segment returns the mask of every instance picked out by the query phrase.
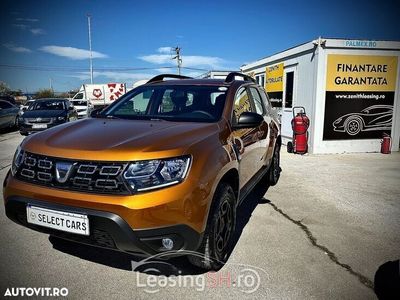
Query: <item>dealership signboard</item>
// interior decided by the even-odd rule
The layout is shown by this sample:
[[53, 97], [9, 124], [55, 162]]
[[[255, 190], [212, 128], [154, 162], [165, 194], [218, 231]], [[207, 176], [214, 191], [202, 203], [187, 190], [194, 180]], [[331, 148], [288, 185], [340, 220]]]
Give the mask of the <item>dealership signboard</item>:
[[283, 62], [278, 64], [266, 67], [265, 76], [265, 89], [268, 95], [273, 107], [282, 107], [283, 97], [283, 82], [284, 66]]
[[328, 54], [326, 85], [325, 108], [323, 140], [369, 139], [377, 139], [382, 137], [383, 133], [390, 133], [392, 126], [394, 98], [396, 86], [396, 78], [398, 61], [396, 56], [343, 55], [335, 54]]

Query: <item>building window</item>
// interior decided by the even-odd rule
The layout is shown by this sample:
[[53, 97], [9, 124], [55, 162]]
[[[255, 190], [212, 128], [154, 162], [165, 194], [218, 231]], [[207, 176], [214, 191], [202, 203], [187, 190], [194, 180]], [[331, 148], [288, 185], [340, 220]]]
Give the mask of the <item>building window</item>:
[[265, 79], [264, 75], [261, 75], [260, 78], [260, 86], [264, 88], [265, 80]]
[[294, 72], [292, 71], [286, 73], [285, 95], [285, 108], [292, 108], [293, 100], [294, 79]]

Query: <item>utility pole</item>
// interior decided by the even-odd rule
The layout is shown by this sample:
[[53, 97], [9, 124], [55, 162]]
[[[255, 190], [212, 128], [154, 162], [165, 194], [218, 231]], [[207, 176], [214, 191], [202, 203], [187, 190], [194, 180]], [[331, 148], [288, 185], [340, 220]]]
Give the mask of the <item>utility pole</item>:
[[87, 14], [88, 22], [88, 33], [89, 43], [89, 47], [90, 55], [89, 53], [90, 67], [90, 79], [92, 85], [93, 83], [93, 71], [92, 54], [91, 36], [91, 15], [89, 14]]
[[182, 58], [181, 57], [180, 53], [181, 49], [178, 45], [177, 47], [173, 48], [173, 52], [174, 50], [176, 55], [171, 59], [176, 59], [177, 61], [178, 74], [181, 75]]
[[52, 78], [49, 78], [50, 90], [54, 93], [52, 82]]

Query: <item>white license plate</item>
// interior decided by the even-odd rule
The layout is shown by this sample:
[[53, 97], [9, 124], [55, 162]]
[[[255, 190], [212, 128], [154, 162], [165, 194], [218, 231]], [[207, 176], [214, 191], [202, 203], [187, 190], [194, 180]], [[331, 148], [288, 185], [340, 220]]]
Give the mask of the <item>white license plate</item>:
[[40, 129], [47, 128], [47, 124], [33, 124], [32, 127], [34, 129]]
[[89, 235], [89, 221], [87, 215], [66, 212], [53, 210], [49, 209], [32, 206], [29, 203], [27, 206], [27, 222], [33, 224], [63, 231], [83, 235]]

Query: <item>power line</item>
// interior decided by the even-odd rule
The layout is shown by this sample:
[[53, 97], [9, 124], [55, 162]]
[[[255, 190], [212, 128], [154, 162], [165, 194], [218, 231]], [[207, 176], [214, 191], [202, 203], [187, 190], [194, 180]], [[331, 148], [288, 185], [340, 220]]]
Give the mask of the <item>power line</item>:
[[[75, 72], [87, 72], [87, 68], [75, 66], [53, 66], [39, 65], [41, 66], [35, 65], [20, 65], [4, 64], [0, 64], [0, 68], [15, 69], [23, 70], [42, 71], [52, 71]], [[104, 72], [109, 71], [140, 71], [149, 70], [170, 69], [174, 69], [177, 67], [167, 66], [161, 66], [159, 67], [96, 67], [96, 71]], [[181, 67], [179, 68], [183, 69], [197, 71], [210, 71], [209, 69], [189, 67]]]

